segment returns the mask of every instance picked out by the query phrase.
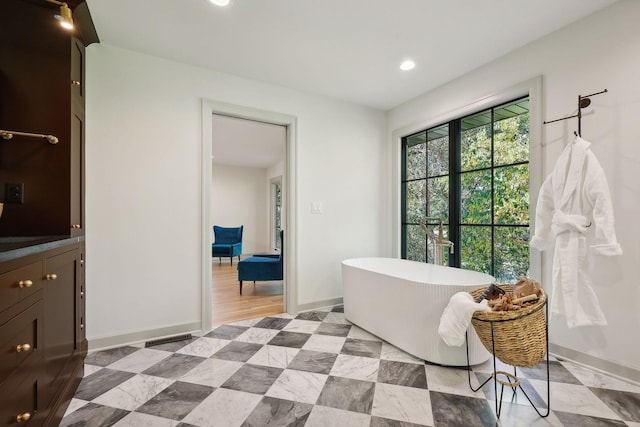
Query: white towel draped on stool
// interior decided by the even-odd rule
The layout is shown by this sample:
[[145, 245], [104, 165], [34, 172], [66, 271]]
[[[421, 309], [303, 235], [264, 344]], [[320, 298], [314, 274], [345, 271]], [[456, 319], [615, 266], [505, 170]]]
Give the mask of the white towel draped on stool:
[[486, 299], [480, 303], [476, 303], [471, 295], [467, 292], [458, 292], [452, 296], [440, 319], [438, 333], [447, 345], [452, 346], [461, 346], [465, 341], [465, 334], [470, 324], [474, 311], [491, 311]]

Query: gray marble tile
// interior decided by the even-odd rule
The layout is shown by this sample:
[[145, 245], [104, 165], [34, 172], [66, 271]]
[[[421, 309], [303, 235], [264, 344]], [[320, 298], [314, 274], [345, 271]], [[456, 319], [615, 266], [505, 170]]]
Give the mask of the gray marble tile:
[[340, 305], [342, 306], [337, 306], [332, 308], [331, 311], [331, 312], [335, 312], [344, 313], [344, 306]]
[[347, 338], [343, 347], [341, 351], [342, 354], [346, 354], [366, 357], [379, 358], [381, 353], [382, 343], [376, 341], [362, 340]]
[[[550, 381], [555, 382], [573, 384], [581, 384], [581, 382], [568, 370], [559, 362], [555, 361], [549, 361], [549, 375]], [[547, 372], [546, 361], [538, 365], [531, 368], [517, 368], [526, 378], [547, 381]]]
[[253, 326], [255, 327], [269, 329], [275, 329], [282, 330], [292, 319], [283, 318], [269, 317], [265, 317]]
[[196, 384], [181, 382], [177, 381], [172, 384], [136, 410], [138, 412], [174, 419], [179, 421], [188, 414], [215, 390], [213, 387], [209, 387]]
[[174, 420], [136, 412], [132, 412], [116, 423], [114, 427], [175, 427], [180, 423]]
[[135, 375], [134, 373], [116, 371], [105, 368], [83, 378], [77, 390], [76, 391], [75, 398], [89, 401], [92, 400], [122, 383], [126, 381]]
[[431, 404], [433, 415], [434, 424], [446, 426], [459, 426], [496, 427], [496, 418], [493, 411], [485, 399], [478, 399], [464, 396], [460, 396], [446, 393], [430, 392]]
[[300, 427], [304, 426], [314, 405], [298, 402], [294, 402], [265, 396], [242, 425], [242, 427], [284, 426], [293, 427]]
[[296, 348], [300, 348], [304, 345], [311, 335], [309, 334], [294, 332], [280, 331], [276, 336], [269, 341], [268, 345], [275, 345]]
[[617, 413], [623, 421], [640, 422], [640, 393], [636, 393], [598, 388], [590, 388], [591, 391], [616, 413]]
[[158, 350], [174, 352], [195, 341], [199, 337], [193, 337], [193, 338], [162, 344], [146, 347]]
[[222, 386], [222, 388], [258, 394], [262, 394], [266, 393], [283, 371], [283, 369], [274, 367], [245, 364], [228, 379]]
[[127, 356], [140, 350], [139, 348], [127, 346], [97, 352], [88, 354], [85, 359], [85, 364], [105, 367], [117, 361], [122, 358]]
[[628, 425], [622, 421], [576, 414], [558, 411], [554, 411], [555, 416], [561, 421], [564, 426], [596, 427], [623, 427]]
[[316, 311], [310, 311], [306, 312], [303, 312], [298, 314], [298, 315], [294, 318], [299, 320], [318, 321], [323, 321], [326, 316], [327, 316], [328, 312]]
[[331, 335], [335, 336], [346, 337], [351, 329], [351, 325], [332, 323], [322, 323], [316, 331], [316, 334], [325, 335]]
[[105, 427], [113, 425], [126, 416], [130, 412], [125, 410], [104, 406], [93, 403], [89, 403], [61, 420], [60, 427], [74, 427], [97, 426]]
[[143, 374], [168, 378], [176, 379], [184, 375], [204, 361], [207, 358], [182, 354], [174, 354], [156, 364], [142, 372]]
[[317, 404], [330, 407], [368, 414], [370, 414], [372, 406], [375, 387], [375, 383], [371, 382], [330, 376], [327, 381], [318, 399]]
[[379, 365], [377, 382], [379, 382], [409, 387], [421, 388], [426, 389], [427, 385], [425, 366], [416, 364], [385, 360], [381, 360]]
[[183, 422], [180, 423], [175, 426], [178, 427], [197, 427], [199, 426], [195, 426], [195, 425]]
[[221, 325], [209, 333], [205, 335], [205, 337], [222, 339], [233, 340], [249, 328], [244, 326], [226, 325]]
[[409, 422], [390, 419], [380, 417], [373, 416], [371, 419], [370, 427], [428, 427], [422, 424], [417, 424]]
[[305, 350], [301, 350], [295, 357], [287, 368], [292, 369], [325, 374], [329, 374], [337, 357], [337, 354], [322, 352]]
[[250, 359], [256, 352], [262, 348], [261, 344], [232, 341], [210, 357], [215, 358], [243, 362], [245, 362]]

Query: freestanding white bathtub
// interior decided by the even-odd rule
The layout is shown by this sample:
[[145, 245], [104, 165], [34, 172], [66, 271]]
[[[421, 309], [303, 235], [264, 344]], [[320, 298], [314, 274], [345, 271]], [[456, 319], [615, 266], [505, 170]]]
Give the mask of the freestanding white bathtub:
[[[359, 258], [342, 261], [342, 271], [345, 317], [351, 322], [410, 354], [432, 363], [451, 366], [467, 366], [466, 346], [454, 347], [446, 345], [437, 332], [440, 318], [452, 295], [458, 292], [473, 290], [496, 282], [493, 276], [468, 270], [393, 258]], [[472, 327], [469, 327], [469, 356], [471, 365], [482, 363], [490, 358], [490, 354], [483, 346]]]

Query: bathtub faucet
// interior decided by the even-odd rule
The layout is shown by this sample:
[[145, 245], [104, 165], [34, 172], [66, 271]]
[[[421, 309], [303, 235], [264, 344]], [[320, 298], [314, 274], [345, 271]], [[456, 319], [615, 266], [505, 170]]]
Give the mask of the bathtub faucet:
[[[435, 253], [434, 254], [434, 263], [438, 265], [445, 265], [444, 249], [445, 247], [449, 248], [449, 253], [453, 253], [454, 249], [454, 243], [445, 239], [444, 234], [443, 219], [438, 217], [425, 217], [420, 221], [420, 225], [423, 229], [428, 239], [432, 241]], [[427, 223], [429, 221], [433, 222], [438, 221], [438, 236], [428, 228]]]

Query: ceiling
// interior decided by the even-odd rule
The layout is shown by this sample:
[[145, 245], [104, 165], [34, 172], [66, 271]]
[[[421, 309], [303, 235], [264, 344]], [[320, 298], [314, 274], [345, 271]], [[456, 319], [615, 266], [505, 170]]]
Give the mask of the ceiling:
[[286, 136], [286, 127], [277, 125], [213, 114], [213, 141], [212, 150], [213, 156], [212, 160], [213, 164], [254, 168], [268, 168], [285, 159]]
[[[416, 96], [443, 84], [530, 42], [611, 4], [616, 0], [274, 0], [235, 0], [226, 8], [216, 7], [206, 0], [87, 0], [96, 29], [102, 43], [108, 44], [293, 89], [331, 97], [382, 110], [388, 110]], [[399, 63], [406, 58], [412, 58], [418, 65], [410, 72], [399, 71]]]

